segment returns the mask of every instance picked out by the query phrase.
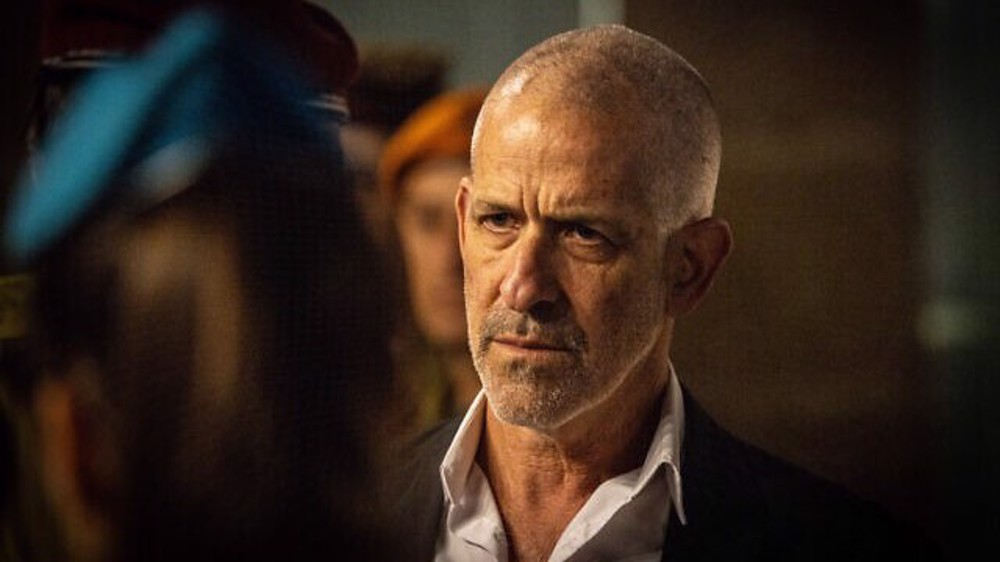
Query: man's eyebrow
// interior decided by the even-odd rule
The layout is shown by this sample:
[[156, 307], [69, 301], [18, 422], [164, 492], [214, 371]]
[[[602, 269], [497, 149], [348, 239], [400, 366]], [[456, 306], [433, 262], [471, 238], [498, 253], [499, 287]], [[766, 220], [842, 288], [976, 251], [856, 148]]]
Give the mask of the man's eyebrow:
[[592, 205], [569, 205], [559, 209], [554, 209], [551, 215], [551, 219], [561, 222], [613, 224], [620, 223], [625, 220], [627, 214], [622, 208], [610, 208], [606, 207], [596, 208]]
[[610, 235], [618, 237], [635, 237], [634, 228], [621, 212], [608, 212], [581, 210], [566, 210], [565, 212], [557, 213], [549, 217], [550, 221], [562, 225], [582, 225], [598, 229]]
[[619, 217], [603, 213], [580, 211], [569, 211], [553, 213], [551, 220], [557, 221], [563, 223], [598, 224], [613, 224], [620, 221]]
[[472, 207], [476, 212], [502, 212], [511, 213], [515, 211], [514, 206], [493, 201], [478, 199], [473, 202]]

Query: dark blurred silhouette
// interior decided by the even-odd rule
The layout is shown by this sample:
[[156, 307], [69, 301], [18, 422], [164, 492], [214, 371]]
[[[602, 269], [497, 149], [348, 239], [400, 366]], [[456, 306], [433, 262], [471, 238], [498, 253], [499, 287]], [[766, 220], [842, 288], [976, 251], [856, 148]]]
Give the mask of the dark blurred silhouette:
[[384, 435], [379, 428], [391, 379], [381, 265], [367, 237], [343, 175], [342, 154], [314, 101], [317, 88], [252, 19], [214, 9], [188, 12], [136, 58], [86, 77], [47, 136], [32, 175], [25, 173], [12, 202], [4, 239], [11, 266], [33, 274], [26, 377], [11, 385], [11, 401], [30, 418], [18, 440], [18, 525], [25, 531], [14, 554], [28, 560], [251, 560], [391, 557], [392, 542], [383, 536], [375, 501]]

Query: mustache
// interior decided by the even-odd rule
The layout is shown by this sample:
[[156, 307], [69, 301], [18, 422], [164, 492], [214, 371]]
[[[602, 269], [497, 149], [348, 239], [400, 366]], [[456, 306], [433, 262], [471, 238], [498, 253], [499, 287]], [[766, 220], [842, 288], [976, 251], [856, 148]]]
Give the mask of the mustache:
[[587, 338], [582, 329], [570, 319], [565, 319], [554, 322], [540, 322], [531, 316], [508, 310], [500, 310], [494, 309], [489, 312], [484, 320], [479, 339], [480, 350], [485, 351], [491, 341], [498, 336], [509, 334], [524, 338], [529, 338], [545, 345], [567, 349], [574, 352], [581, 352], [587, 349]]

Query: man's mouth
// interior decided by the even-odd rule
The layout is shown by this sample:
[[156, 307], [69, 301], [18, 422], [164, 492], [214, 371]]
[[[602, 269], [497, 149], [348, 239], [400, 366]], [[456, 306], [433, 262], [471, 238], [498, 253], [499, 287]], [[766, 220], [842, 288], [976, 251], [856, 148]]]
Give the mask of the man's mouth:
[[531, 338], [513, 335], [499, 335], [491, 338], [493, 342], [506, 346], [528, 350], [541, 351], [559, 351], [563, 352], [570, 351], [569, 347], [558, 343], [536, 338]]

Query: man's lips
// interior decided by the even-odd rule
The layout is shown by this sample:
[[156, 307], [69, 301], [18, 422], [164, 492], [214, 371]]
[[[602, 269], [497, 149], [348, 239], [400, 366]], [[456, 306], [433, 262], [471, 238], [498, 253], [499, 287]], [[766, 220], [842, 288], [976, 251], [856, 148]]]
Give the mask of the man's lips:
[[527, 350], [548, 351], [571, 351], [567, 346], [543, 340], [507, 335], [500, 335], [492, 338], [492, 341], [503, 345]]

